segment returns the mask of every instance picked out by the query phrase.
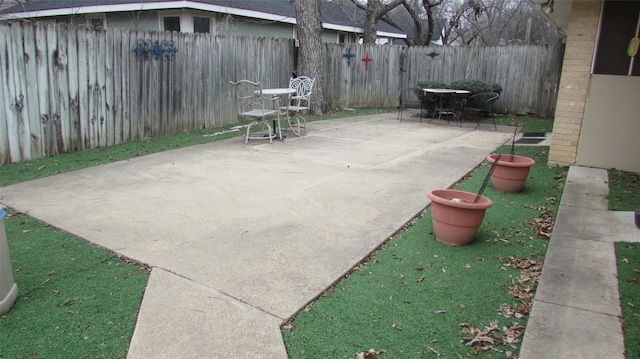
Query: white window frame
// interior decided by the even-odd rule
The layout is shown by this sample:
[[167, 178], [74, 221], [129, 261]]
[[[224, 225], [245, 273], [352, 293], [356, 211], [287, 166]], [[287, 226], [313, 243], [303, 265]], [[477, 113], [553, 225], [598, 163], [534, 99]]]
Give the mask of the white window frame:
[[213, 35], [215, 31], [215, 18], [212, 16], [206, 16], [199, 14], [192, 14], [191, 16], [191, 20], [193, 25], [193, 29], [192, 32], [195, 32], [195, 19], [196, 17], [201, 18], [205, 18], [209, 19], [209, 35]]
[[158, 27], [160, 31], [165, 31], [164, 26], [164, 17], [178, 17], [180, 20], [180, 32], [193, 33], [194, 29], [193, 23], [193, 19], [192, 15], [183, 11], [172, 11], [158, 11]]
[[103, 26], [103, 30], [107, 30], [107, 23], [106, 14], [104, 13], [96, 13], [94, 14], [86, 15], [86, 22], [88, 26], [92, 29], [93, 29], [92, 19], [98, 19], [102, 20]]
[[338, 31], [336, 34], [336, 43], [340, 43], [340, 37], [342, 34], [345, 38], [345, 40], [344, 44], [354, 44], [354, 38], [356, 37], [353, 33], [344, 31]]

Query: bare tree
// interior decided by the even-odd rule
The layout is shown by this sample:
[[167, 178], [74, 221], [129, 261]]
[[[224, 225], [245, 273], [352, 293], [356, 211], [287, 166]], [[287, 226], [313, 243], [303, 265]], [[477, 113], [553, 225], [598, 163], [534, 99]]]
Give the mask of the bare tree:
[[0, 0], [0, 9], [4, 9], [15, 5], [25, 3], [30, 1], [27, 0]]
[[323, 113], [327, 112], [323, 89], [324, 85], [323, 70], [323, 49], [321, 37], [322, 30], [322, 26], [320, 14], [320, 6], [321, 0], [291, 0], [294, 6], [296, 14], [297, 32], [299, 43], [299, 50], [297, 74], [315, 78], [314, 93], [312, 100], [310, 112], [315, 113]]
[[386, 14], [382, 19], [394, 26], [404, 31], [409, 35], [406, 41], [409, 46], [425, 46], [430, 45], [434, 32], [440, 33], [442, 28], [443, 19], [438, 17], [437, 7], [444, 4], [447, 0], [405, 0], [402, 7], [396, 8]]
[[481, 45], [538, 44], [555, 43], [559, 38], [557, 32], [549, 22], [545, 19], [526, 1], [512, 0], [465, 0], [461, 2], [451, 2], [443, 14], [449, 19], [445, 33], [444, 44], [469, 44], [474, 41]]
[[365, 10], [365, 18], [363, 44], [376, 44], [378, 23], [382, 17], [395, 8], [404, 3], [404, 0], [393, 0], [385, 5], [381, 0], [368, 0], [364, 7], [354, 0], [354, 3]]
[[410, 45], [428, 45], [434, 33], [441, 34], [442, 45], [465, 45], [475, 41], [480, 45], [500, 45], [525, 43], [536, 44], [557, 43], [561, 38], [554, 27], [527, 1], [515, 0], [405, 0], [402, 11], [395, 9], [383, 17], [384, 20], [410, 34], [406, 42]]
[[[444, 0], [422, 0], [422, 9], [420, 9], [415, 5], [412, 7], [408, 6], [408, 1], [404, 6], [411, 15], [414, 22], [414, 28], [416, 28], [416, 32], [417, 38], [415, 39], [420, 41], [416, 45], [429, 45], [433, 36], [435, 23], [434, 14], [434, 8], [442, 4]], [[418, 24], [425, 21], [421, 19], [426, 17], [426, 34]], [[424, 15], [422, 17], [420, 11], [424, 11]]]

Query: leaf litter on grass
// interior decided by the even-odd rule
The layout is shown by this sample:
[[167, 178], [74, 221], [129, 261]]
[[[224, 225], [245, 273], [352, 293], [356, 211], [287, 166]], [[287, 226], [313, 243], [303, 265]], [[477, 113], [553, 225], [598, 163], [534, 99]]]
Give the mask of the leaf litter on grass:
[[[466, 358], [477, 355], [482, 358], [497, 357], [516, 358], [542, 265], [564, 181], [563, 168], [539, 165], [533, 169], [524, 191], [519, 194], [500, 194], [488, 186], [487, 193], [494, 202], [494, 208], [489, 210], [474, 242], [470, 246], [450, 247], [435, 241], [429, 208], [381, 246], [369, 259], [362, 262], [328, 291], [283, 326], [284, 343], [291, 358], [322, 357], [355, 357], [366, 348], [385, 349], [379, 354], [381, 358], [439, 357]], [[460, 190], [476, 191], [489, 167], [480, 165], [455, 187]], [[546, 159], [546, 152], [527, 148], [528, 154], [542, 164]], [[509, 146], [499, 149], [503, 151], [511, 150]]]

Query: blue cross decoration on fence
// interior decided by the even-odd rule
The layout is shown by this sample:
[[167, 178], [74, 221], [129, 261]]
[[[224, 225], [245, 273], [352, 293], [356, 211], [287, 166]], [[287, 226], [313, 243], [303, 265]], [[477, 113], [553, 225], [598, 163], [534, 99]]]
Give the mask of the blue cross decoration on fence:
[[163, 40], [161, 43], [159, 40], [153, 41], [149, 39], [145, 40], [138, 40], [136, 46], [133, 51], [142, 59], [146, 60], [153, 56], [154, 56], [155, 60], [159, 60], [161, 58], [166, 58], [167, 60], [171, 60], [175, 59], [176, 54], [178, 50], [175, 46], [174, 42], [170, 40]]
[[347, 53], [343, 54], [342, 56], [347, 58], [348, 64], [348, 66], [350, 66], [352, 57], [353, 58], [354, 56], [355, 58], [355, 54], [352, 54], [351, 51], [351, 47], [349, 47]]

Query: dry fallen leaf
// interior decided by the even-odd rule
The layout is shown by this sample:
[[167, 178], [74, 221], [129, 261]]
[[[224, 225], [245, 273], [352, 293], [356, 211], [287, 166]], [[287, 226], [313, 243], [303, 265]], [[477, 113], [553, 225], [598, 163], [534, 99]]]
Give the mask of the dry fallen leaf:
[[373, 349], [369, 349], [365, 354], [365, 352], [361, 352], [356, 354], [356, 359], [363, 359], [370, 358], [375, 359], [379, 359], [383, 358], [381, 356], [382, 354], [387, 352], [387, 350], [382, 349], [384, 350], [377, 351]]
[[436, 354], [437, 357], [440, 357], [440, 353], [431, 347], [427, 346], [427, 349], [435, 354]]
[[295, 327], [294, 325], [283, 325], [281, 330], [292, 331], [296, 328]]
[[70, 299], [65, 300], [59, 304], [57, 305], [60, 307], [65, 306], [70, 303], [79, 299], [80, 298], [68, 298]]
[[515, 315], [515, 311], [516, 310], [512, 309], [510, 305], [505, 303], [506, 304], [502, 304], [499, 308], [498, 311], [500, 314], [501, 315], [506, 318], [510, 318]]
[[547, 239], [551, 238], [551, 234], [553, 230], [554, 224], [554, 214], [550, 209], [545, 206], [535, 207], [529, 206], [529, 208], [533, 208], [540, 211], [540, 218], [535, 218], [532, 222], [528, 222], [532, 225], [532, 229], [536, 234], [539, 238], [543, 238]]
[[541, 274], [543, 262], [541, 256], [535, 254], [534, 258], [521, 258], [514, 256], [502, 260], [503, 264], [506, 266], [521, 270], [521, 273], [518, 279], [510, 289], [509, 294], [521, 302], [522, 306], [520, 307], [516, 306], [514, 310], [522, 315], [526, 315], [530, 312], [535, 291]]
[[462, 333], [473, 335], [473, 337], [467, 337], [462, 339], [462, 342], [467, 342], [466, 346], [474, 346], [474, 353], [478, 354], [481, 352], [493, 349], [498, 350], [493, 347], [499, 345], [508, 345], [512, 346], [520, 342], [523, 334], [522, 329], [525, 329], [518, 323], [514, 323], [510, 326], [506, 326], [499, 328], [497, 320], [489, 324], [491, 325], [481, 330], [472, 325], [466, 324], [462, 325], [464, 328]]

